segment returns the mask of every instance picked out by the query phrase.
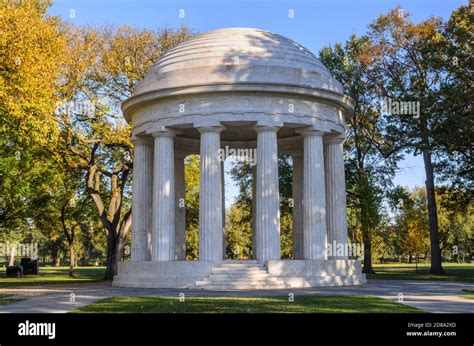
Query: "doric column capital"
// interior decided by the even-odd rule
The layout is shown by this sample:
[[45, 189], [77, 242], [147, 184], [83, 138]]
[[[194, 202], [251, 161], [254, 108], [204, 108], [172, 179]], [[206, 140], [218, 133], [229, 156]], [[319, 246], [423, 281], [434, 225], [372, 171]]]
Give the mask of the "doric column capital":
[[326, 132], [313, 128], [306, 128], [302, 129], [297, 129], [294, 131], [304, 137], [307, 136], [323, 136], [327, 133]]
[[151, 134], [154, 138], [161, 137], [174, 137], [178, 134], [180, 134], [180, 131], [175, 130], [164, 127], [160, 127], [159, 129], [154, 130]]
[[266, 125], [257, 125], [253, 127], [255, 128], [254, 129], [257, 133], [260, 132], [267, 131], [276, 132], [281, 128], [280, 126]]
[[262, 120], [263, 121], [258, 121], [253, 127], [253, 128], [257, 133], [259, 132], [268, 131], [277, 132], [284, 125], [283, 122], [278, 121]]
[[134, 145], [152, 145], [153, 141], [153, 138], [149, 136], [133, 136], [132, 135], [131, 140]]
[[324, 143], [327, 144], [340, 144], [344, 142], [345, 141], [345, 137], [341, 135], [332, 136], [332, 135], [330, 136], [326, 136], [324, 139]]
[[197, 130], [201, 133], [208, 132], [214, 132], [221, 133], [226, 128], [222, 125], [217, 125], [215, 126], [196, 126]]

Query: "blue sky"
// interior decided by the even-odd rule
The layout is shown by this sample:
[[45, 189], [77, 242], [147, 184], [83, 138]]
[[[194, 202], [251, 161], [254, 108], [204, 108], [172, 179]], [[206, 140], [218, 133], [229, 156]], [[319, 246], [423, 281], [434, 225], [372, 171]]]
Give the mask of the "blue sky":
[[[191, 28], [200, 32], [226, 27], [250, 27], [264, 29], [284, 35], [302, 44], [316, 54], [324, 46], [345, 41], [352, 33], [362, 34], [366, 31], [367, 25], [379, 15], [398, 5], [412, 14], [412, 18], [416, 23], [434, 15], [447, 19], [454, 9], [469, 2], [458, 0], [409, 0], [403, 1], [381, 0], [262, 0], [258, 1], [244, 0], [154, 0], [57, 0], [49, 10], [50, 14], [59, 16], [78, 25], [92, 25], [96, 26], [125, 24], [140, 28], [160, 28], [164, 26], [175, 27], [186, 24]], [[421, 157], [407, 156], [400, 166], [401, 170], [395, 177], [394, 183], [404, 186], [423, 186], [425, 177]], [[237, 192], [229, 177], [226, 177], [226, 207], [230, 203]], [[180, 18], [180, 10], [184, 10], [184, 18]], [[290, 9], [294, 14], [294, 18], [289, 18]], [[226, 171], [231, 167], [226, 163]]]

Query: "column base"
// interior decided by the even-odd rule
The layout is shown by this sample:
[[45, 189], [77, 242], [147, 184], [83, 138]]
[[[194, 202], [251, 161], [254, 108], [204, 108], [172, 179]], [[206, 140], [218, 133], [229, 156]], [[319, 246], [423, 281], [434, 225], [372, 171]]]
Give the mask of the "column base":
[[361, 273], [360, 260], [284, 260], [258, 261], [254, 260], [242, 261], [182, 261], [160, 262], [143, 261], [129, 262], [119, 262], [118, 275], [114, 277], [113, 286], [122, 287], [163, 288], [198, 289], [226, 290], [251, 289], [279, 289], [330, 286], [361, 285], [367, 282], [365, 275]]

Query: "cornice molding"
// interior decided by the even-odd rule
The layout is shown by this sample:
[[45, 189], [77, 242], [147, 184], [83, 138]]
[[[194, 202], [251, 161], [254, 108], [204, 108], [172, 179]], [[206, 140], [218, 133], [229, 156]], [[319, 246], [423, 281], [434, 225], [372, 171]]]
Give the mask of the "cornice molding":
[[133, 96], [122, 103], [122, 110], [125, 118], [130, 122], [132, 113], [141, 107], [167, 100], [177, 100], [193, 98], [212, 97], [245, 96], [267, 96], [291, 98], [328, 103], [341, 110], [346, 114], [351, 114], [355, 104], [353, 100], [349, 97], [330, 90], [291, 85], [276, 84], [262, 84], [255, 83], [251, 84], [219, 84], [157, 90]]

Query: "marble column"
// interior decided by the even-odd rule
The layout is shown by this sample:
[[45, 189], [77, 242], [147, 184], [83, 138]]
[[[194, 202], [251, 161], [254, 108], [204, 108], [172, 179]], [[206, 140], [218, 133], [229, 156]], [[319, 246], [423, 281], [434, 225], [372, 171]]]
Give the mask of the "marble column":
[[133, 140], [134, 148], [134, 161], [132, 195], [132, 234], [131, 261], [142, 261], [151, 260], [151, 246], [152, 224], [152, 201], [153, 169], [153, 139], [144, 137], [138, 137]]
[[313, 260], [327, 260], [326, 248], [327, 242], [325, 186], [324, 169], [323, 138], [323, 132], [311, 130], [301, 132], [304, 137], [303, 178], [303, 232], [304, 246], [303, 251], [304, 259]]
[[184, 167], [185, 158], [185, 154], [181, 152], [177, 153], [175, 152], [174, 162], [175, 186], [175, 260], [186, 260], [186, 219], [185, 196], [185, 171]]
[[257, 126], [257, 155], [256, 192], [257, 197], [256, 206], [256, 256], [258, 260], [280, 260], [280, 221], [279, 198], [278, 163], [277, 135], [278, 127], [266, 126]]
[[200, 193], [199, 216], [199, 233], [200, 237], [199, 248], [199, 259], [202, 261], [219, 261], [223, 260], [223, 248], [222, 191], [221, 163], [219, 160], [220, 138], [221, 127], [215, 126], [210, 127], [202, 127], [198, 129], [201, 134], [200, 145]]
[[330, 137], [325, 140], [326, 154], [325, 162], [326, 170], [326, 190], [328, 242], [331, 246], [332, 252], [331, 258], [338, 259], [346, 259], [345, 253], [336, 253], [337, 249], [345, 249], [347, 242], [347, 227], [346, 204], [345, 173], [344, 169], [343, 146], [344, 137]]
[[293, 166], [292, 189], [293, 208], [292, 206], [293, 230], [293, 259], [304, 259], [303, 250], [303, 210], [302, 206], [303, 182], [303, 157], [302, 152], [292, 154]]
[[154, 143], [154, 172], [153, 195], [153, 223], [152, 246], [152, 261], [170, 261], [174, 260], [175, 212], [174, 151], [174, 147], [173, 138], [175, 133], [171, 131], [161, 131], [153, 134], [155, 138]]

